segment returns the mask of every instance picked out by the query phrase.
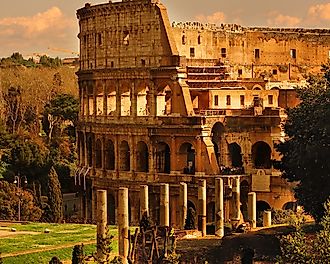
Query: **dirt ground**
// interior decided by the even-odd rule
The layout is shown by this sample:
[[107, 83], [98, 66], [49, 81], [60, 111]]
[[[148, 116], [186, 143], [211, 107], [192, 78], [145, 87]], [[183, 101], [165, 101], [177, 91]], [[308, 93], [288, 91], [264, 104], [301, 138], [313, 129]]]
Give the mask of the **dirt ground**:
[[38, 234], [38, 232], [21, 231], [19, 231], [13, 232], [9, 230], [1, 230], [0, 228], [0, 238], [9, 237], [15, 236], [18, 235], [35, 234]]

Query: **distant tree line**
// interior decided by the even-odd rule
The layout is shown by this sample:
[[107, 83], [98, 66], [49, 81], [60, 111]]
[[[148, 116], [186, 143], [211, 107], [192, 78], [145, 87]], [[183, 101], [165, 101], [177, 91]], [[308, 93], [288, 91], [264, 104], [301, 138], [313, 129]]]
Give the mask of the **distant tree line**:
[[36, 61], [33, 57], [27, 58], [29, 59], [24, 59], [23, 55], [18, 52], [14, 52], [10, 57], [2, 58], [1, 58], [0, 62], [0, 66], [4, 67], [15, 66], [35, 67], [39, 67], [39, 66], [56, 68], [62, 66], [62, 61], [59, 57], [53, 58], [50, 57], [46, 55], [38, 55], [39, 59], [37, 60]]

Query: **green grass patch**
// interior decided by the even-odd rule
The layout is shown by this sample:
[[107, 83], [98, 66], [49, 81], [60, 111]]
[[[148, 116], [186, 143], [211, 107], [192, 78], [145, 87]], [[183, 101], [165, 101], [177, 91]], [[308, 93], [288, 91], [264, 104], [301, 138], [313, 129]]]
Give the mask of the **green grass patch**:
[[[0, 251], [2, 254], [22, 252], [29, 250], [35, 250], [42, 249], [46, 250], [51, 247], [58, 246], [62, 246], [66, 244], [79, 244], [96, 239], [96, 225], [61, 224], [55, 224], [33, 223], [32, 224], [22, 225], [15, 225], [5, 228], [0, 228], [0, 230], [9, 230], [14, 227], [17, 231], [17, 235], [2, 238], [0, 241]], [[110, 226], [109, 229], [110, 234], [117, 235], [117, 226]], [[20, 231], [31, 232], [35, 232], [32, 234], [19, 234]], [[44, 231], [47, 227], [50, 231], [47, 235]], [[24, 262], [27, 263], [39, 263], [37, 262]]]

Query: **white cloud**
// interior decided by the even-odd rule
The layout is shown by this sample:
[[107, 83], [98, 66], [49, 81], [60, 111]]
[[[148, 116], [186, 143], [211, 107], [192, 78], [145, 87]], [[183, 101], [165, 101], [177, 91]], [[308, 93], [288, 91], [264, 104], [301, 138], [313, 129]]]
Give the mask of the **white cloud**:
[[299, 25], [302, 21], [302, 19], [298, 17], [280, 14], [280, 13], [274, 11], [274, 12], [269, 12], [267, 22], [268, 26], [273, 27], [295, 27]]
[[14, 17], [9, 17], [0, 19], [0, 38], [1, 36], [0, 50], [1, 56], [5, 53], [9, 54], [14, 51], [25, 52], [26, 50], [33, 51], [47, 51], [47, 47], [52, 46], [63, 47], [69, 39], [74, 41], [76, 34], [76, 27], [77, 22], [72, 18], [66, 17], [60, 9], [54, 6], [44, 12], [38, 13], [32, 16]]
[[330, 3], [326, 3], [324, 4], [317, 4], [309, 7], [308, 12], [308, 18], [311, 19], [318, 21], [320, 20], [329, 21], [330, 19]]
[[210, 15], [206, 15], [200, 14], [202, 15], [197, 15], [196, 18], [199, 22], [207, 23], [211, 23], [216, 24], [224, 23], [226, 19], [226, 15], [222, 12], [218, 11]]

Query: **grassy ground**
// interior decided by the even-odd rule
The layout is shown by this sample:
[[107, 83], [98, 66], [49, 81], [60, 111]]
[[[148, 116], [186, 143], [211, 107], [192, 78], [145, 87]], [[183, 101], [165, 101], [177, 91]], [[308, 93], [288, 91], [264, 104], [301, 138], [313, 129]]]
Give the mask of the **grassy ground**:
[[[17, 263], [32, 264], [36, 263], [40, 264], [47, 263], [53, 256], [57, 256], [62, 260], [66, 260], [71, 259], [72, 250], [74, 245], [84, 243], [86, 252], [87, 253], [95, 252], [96, 226], [92, 225], [62, 224], [54, 224], [32, 223], [33, 224], [21, 225], [11, 225], [8, 227], [0, 227], [0, 231], [7, 231], [12, 228], [16, 228], [16, 232], [15, 235], [1, 237], [0, 242], [0, 251], [4, 259], [4, 263], [13, 264]], [[117, 227], [113, 226], [109, 226], [109, 233], [115, 236], [117, 233]], [[113, 251], [117, 253], [117, 241], [113, 240]], [[44, 233], [45, 228], [50, 230], [49, 234]]]

